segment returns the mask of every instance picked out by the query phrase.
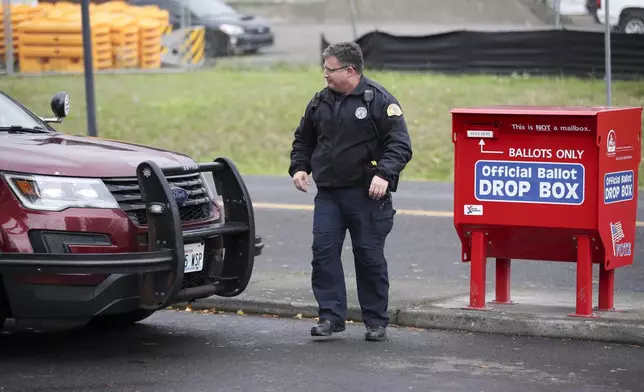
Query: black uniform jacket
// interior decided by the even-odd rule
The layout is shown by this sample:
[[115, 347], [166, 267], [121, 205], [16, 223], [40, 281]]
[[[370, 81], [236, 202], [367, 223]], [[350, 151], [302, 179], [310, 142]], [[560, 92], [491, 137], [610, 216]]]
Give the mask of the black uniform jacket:
[[[300, 122], [294, 133], [289, 171], [292, 177], [298, 170], [313, 174], [313, 179], [318, 187], [340, 187], [363, 186], [368, 180], [365, 168], [373, 161], [377, 162], [375, 174], [389, 181], [396, 183], [401, 172], [412, 157], [411, 143], [404, 117], [398, 102], [384, 87], [362, 75], [361, 80], [354, 90], [346, 95], [338, 94], [327, 88], [323, 89], [310, 101]], [[373, 98], [371, 102], [365, 102], [365, 90], [373, 90]]]

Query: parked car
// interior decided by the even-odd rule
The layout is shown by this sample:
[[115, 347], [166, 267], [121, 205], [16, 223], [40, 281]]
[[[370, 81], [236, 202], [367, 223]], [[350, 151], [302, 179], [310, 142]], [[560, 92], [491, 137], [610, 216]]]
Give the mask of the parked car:
[[206, 30], [205, 39], [205, 57], [217, 57], [251, 53], [255, 53], [264, 48], [274, 46], [275, 35], [266, 19], [260, 17], [242, 13], [220, 0], [128, 0], [129, 4], [137, 6], [155, 5], [169, 12], [170, 20], [174, 30], [180, 28], [183, 20], [186, 26], [204, 25]]
[[[65, 134], [55, 130], [50, 124], [60, 122], [69, 113], [69, 96], [63, 92], [56, 94], [51, 103], [55, 118], [41, 119], [7, 94], [0, 93], [0, 329], [7, 318], [22, 319], [69, 319], [101, 326], [121, 326], [135, 323], [170, 305], [215, 295], [229, 297], [241, 294], [246, 288], [253, 270], [255, 257], [262, 253], [263, 245], [261, 236], [255, 234], [254, 214], [249, 194], [239, 173], [232, 162], [225, 158], [198, 164], [188, 156], [170, 151], [123, 142]], [[207, 183], [206, 172], [213, 174], [214, 189]]]
[[[608, 22], [613, 30], [619, 33], [634, 34], [644, 34], [644, 0], [609, 0], [609, 20]], [[605, 1], [600, 0], [596, 0], [597, 8], [595, 13], [600, 24], [606, 24], [605, 11]]]

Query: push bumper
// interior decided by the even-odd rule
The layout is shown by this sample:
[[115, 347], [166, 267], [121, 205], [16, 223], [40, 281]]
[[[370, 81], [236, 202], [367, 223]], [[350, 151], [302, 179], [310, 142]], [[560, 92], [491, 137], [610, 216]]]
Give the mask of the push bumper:
[[[84, 253], [80, 254], [34, 253], [0, 253], [0, 273], [4, 275], [29, 273], [89, 274], [100, 273], [142, 274], [143, 278], [141, 301], [141, 309], [158, 310], [166, 307], [171, 303], [206, 294], [230, 297], [238, 295], [244, 291], [248, 284], [253, 270], [255, 257], [261, 255], [264, 245], [260, 236], [255, 233], [254, 211], [248, 191], [234, 164], [226, 158], [219, 158], [212, 162], [188, 166], [160, 167], [152, 161], [142, 162], [137, 168], [137, 175], [148, 217], [148, 251], [131, 253]], [[182, 232], [177, 203], [165, 176], [207, 171], [212, 173], [217, 193], [222, 196], [226, 222], [188, 230]], [[195, 241], [220, 235], [224, 238], [225, 256], [221, 275], [212, 285], [181, 289], [184, 272], [184, 243]]]

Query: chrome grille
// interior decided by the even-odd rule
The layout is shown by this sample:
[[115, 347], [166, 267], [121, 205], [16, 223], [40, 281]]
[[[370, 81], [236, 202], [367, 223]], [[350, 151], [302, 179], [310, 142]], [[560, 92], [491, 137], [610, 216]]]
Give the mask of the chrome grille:
[[[191, 222], [211, 218], [213, 214], [211, 200], [208, 195], [207, 188], [207, 184], [203, 181], [199, 173], [185, 175], [169, 176], [166, 178], [170, 186], [180, 187], [187, 190], [189, 196], [187, 201], [179, 206], [180, 218], [182, 222]], [[115, 198], [121, 208], [136, 225], [147, 225], [147, 218], [145, 204], [142, 200], [137, 178], [104, 178], [103, 180], [107, 187]]]
[[246, 30], [248, 33], [255, 34], [266, 34], [270, 33], [270, 28], [265, 26], [261, 26], [257, 27], [250, 27], [246, 28]]

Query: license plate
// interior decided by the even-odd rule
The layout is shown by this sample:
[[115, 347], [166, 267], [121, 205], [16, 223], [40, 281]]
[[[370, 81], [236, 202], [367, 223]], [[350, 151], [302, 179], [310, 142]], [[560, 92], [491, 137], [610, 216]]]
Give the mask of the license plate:
[[187, 273], [201, 271], [203, 268], [205, 248], [205, 243], [194, 243], [192, 244], [184, 244], [184, 253], [185, 257], [184, 266], [184, 273]]

